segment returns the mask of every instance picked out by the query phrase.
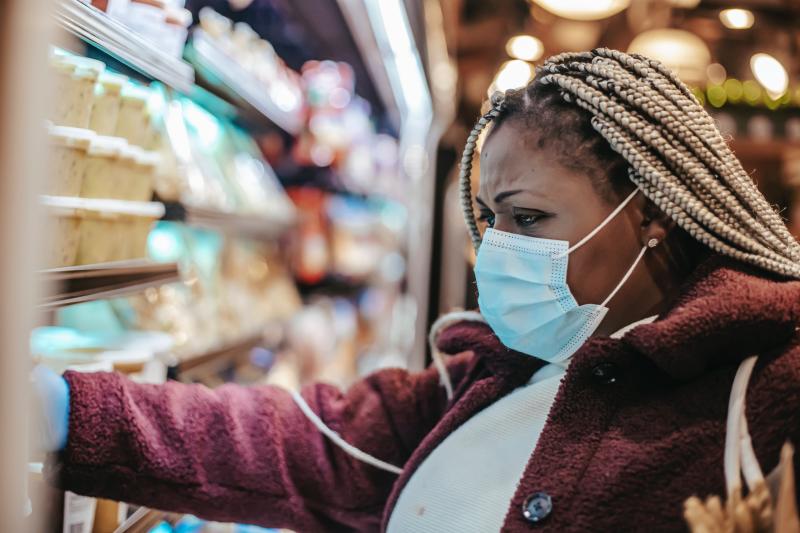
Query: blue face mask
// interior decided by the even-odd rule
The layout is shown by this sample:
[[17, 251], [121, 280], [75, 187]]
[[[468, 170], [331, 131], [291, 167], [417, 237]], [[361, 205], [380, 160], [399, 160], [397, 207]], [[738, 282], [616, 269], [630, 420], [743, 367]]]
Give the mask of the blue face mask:
[[635, 261], [603, 303], [578, 305], [567, 284], [568, 255], [587, 242], [618, 214], [637, 195], [638, 189], [629, 195], [599, 226], [571, 248], [567, 241], [537, 238], [491, 229], [486, 231], [478, 252], [475, 272], [479, 294], [479, 305], [481, 312], [502, 343], [509, 348], [549, 362], [560, 362], [574, 354], [595, 331], [608, 311], [606, 305], [628, 279], [648, 248], [654, 246], [657, 241], [652, 241], [642, 248]]

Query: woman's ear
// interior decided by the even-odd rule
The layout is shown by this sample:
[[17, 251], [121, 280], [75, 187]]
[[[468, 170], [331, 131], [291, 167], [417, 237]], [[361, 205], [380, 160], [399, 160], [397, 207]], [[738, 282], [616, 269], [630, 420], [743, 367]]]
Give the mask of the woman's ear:
[[651, 247], [665, 241], [669, 233], [675, 226], [674, 220], [656, 206], [653, 202], [648, 199], [644, 198], [644, 204], [642, 207], [642, 216], [640, 237], [642, 245]]

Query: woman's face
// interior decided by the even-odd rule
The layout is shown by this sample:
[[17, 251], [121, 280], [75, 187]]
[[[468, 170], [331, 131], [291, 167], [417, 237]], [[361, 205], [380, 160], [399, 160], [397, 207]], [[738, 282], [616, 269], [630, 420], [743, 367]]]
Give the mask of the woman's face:
[[[481, 219], [497, 230], [540, 238], [564, 240], [573, 245], [597, 227], [624, 198], [606, 199], [598, 193], [588, 175], [569, 168], [560, 163], [552, 143], [542, 146], [535, 133], [525, 131], [514, 121], [502, 123], [485, 142], [481, 153], [479, 205]], [[634, 261], [642, 247], [643, 216], [641, 210], [643, 199], [637, 198], [620, 213], [601, 231], [582, 246], [569, 255], [567, 282], [578, 304], [601, 303], [616, 286]], [[638, 279], [636, 272], [609, 305], [611, 311], [627, 298], [635, 297], [636, 285], [646, 279]], [[646, 270], [640, 265], [637, 271]]]

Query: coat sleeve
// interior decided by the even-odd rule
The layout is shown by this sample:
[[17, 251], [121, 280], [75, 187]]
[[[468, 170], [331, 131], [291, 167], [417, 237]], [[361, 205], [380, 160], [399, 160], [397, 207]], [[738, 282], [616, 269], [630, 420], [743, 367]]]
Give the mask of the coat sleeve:
[[[211, 520], [246, 523], [304, 531], [369, 531], [378, 529], [383, 506], [396, 476], [354, 459], [331, 442], [310, 423], [288, 392], [278, 387], [225, 385], [212, 390], [203, 386], [172, 382], [162, 385], [137, 384], [115, 373], [66, 373], [70, 389], [69, 435], [66, 448], [48, 466], [48, 477], [63, 488], [78, 493], [124, 501], [170, 511], [189, 513]], [[361, 380], [344, 393], [332, 385], [316, 384], [305, 387], [301, 394], [313, 411], [332, 429], [354, 446], [400, 468], [446, 410], [447, 400], [433, 367], [417, 374], [398, 369], [381, 370]], [[476, 359], [465, 352], [448, 360], [448, 368], [454, 383], [462, 382]]]

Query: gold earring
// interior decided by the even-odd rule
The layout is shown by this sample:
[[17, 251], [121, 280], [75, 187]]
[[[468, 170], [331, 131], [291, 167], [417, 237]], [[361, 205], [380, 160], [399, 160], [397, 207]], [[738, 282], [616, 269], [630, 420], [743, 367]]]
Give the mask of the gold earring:
[[653, 248], [657, 246], [659, 242], [658, 239], [654, 238], [653, 238], [648, 241], [647, 246], [649, 248]]

